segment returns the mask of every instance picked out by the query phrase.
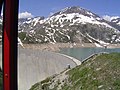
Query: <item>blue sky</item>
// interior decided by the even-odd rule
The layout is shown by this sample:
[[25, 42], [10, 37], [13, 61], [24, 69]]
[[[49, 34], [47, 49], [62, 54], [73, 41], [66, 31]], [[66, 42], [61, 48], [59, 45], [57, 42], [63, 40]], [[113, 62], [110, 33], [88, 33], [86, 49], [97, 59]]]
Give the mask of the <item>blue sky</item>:
[[26, 12], [32, 15], [33, 16], [44, 16], [46, 17], [50, 15], [50, 13], [53, 13], [62, 9], [66, 7], [75, 6], [79, 6], [89, 10], [101, 16], [105, 15], [116, 16], [120, 16], [120, 10], [119, 8], [120, 4], [120, 0], [20, 0], [19, 12], [22, 13], [22, 12]]

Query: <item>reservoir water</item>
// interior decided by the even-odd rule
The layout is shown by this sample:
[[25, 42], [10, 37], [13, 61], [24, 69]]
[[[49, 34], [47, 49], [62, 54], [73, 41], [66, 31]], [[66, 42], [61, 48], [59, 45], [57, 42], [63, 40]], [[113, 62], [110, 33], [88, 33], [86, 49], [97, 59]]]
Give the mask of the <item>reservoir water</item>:
[[106, 48], [108, 49], [100, 48], [62, 48], [59, 53], [65, 54], [73, 57], [81, 61], [85, 60], [86, 58], [93, 54], [102, 52], [106, 52], [110, 53], [115, 52], [120, 52], [120, 48]]
[[[73, 57], [81, 61], [82, 61], [91, 55], [96, 53], [105, 52], [110, 52], [108, 53], [116, 52], [120, 52], [120, 48], [109, 48], [105, 49], [103, 48], [99, 48], [95, 47], [97, 48], [93, 47], [95, 48], [61, 48], [59, 53], [65, 54]], [[0, 46], [0, 66], [2, 66], [2, 49]], [[28, 52], [31, 50], [27, 49], [23, 51]], [[38, 53], [38, 50], [36, 50], [32, 52], [36, 52], [37, 51]], [[22, 50], [21, 54], [23, 52]]]

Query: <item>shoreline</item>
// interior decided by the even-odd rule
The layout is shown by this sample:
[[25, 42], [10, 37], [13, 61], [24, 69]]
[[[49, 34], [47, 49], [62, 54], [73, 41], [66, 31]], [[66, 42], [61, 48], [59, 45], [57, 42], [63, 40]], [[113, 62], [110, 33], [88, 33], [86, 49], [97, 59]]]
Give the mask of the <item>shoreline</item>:
[[[43, 50], [44, 52], [44, 50], [47, 51], [45, 50], [50, 51], [54, 51], [55, 52], [60, 51], [60, 48], [84, 48], [85, 46], [85, 48], [89, 47], [93, 48], [91, 47], [98, 47], [94, 45], [96, 44], [92, 43], [59, 43], [53, 44], [49, 43], [47, 44], [24, 44], [24, 48], [33, 49]], [[107, 48], [120, 48], [120, 44], [111, 44], [107, 46]], [[101, 48], [105, 48], [106, 47], [101, 47]]]

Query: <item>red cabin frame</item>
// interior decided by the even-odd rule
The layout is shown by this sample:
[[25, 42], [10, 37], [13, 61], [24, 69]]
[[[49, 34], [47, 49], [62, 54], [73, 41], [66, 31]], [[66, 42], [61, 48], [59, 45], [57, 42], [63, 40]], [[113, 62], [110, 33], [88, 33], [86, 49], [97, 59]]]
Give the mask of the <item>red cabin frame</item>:
[[3, 90], [18, 90], [18, 84], [16, 83], [18, 83], [17, 79], [18, 81], [17, 74], [17, 44], [18, 40], [17, 42], [18, 32], [18, 10], [19, 0], [1, 0], [0, 3], [0, 8], [4, 2], [3, 15], [3, 40], [2, 38], [3, 42], [3, 50], [2, 48], [3, 52]]

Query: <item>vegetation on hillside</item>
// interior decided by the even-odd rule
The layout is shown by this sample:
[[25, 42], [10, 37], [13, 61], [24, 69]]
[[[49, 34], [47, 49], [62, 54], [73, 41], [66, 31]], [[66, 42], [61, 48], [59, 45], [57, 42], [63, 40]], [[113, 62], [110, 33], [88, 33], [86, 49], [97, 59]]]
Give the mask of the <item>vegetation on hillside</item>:
[[59, 77], [57, 84], [54, 78], [58, 76], [58, 75], [54, 77], [50, 77], [49, 79], [43, 81], [36, 84], [32, 86], [33, 87], [29, 90], [120, 90], [120, 53], [112, 53], [110, 54], [103, 54], [92, 57], [94, 58], [89, 59], [82, 63], [82, 65], [78, 66], [77, 67], [70, 70], [66, 72], [66, 74], [68, 77], [61, 81]]

